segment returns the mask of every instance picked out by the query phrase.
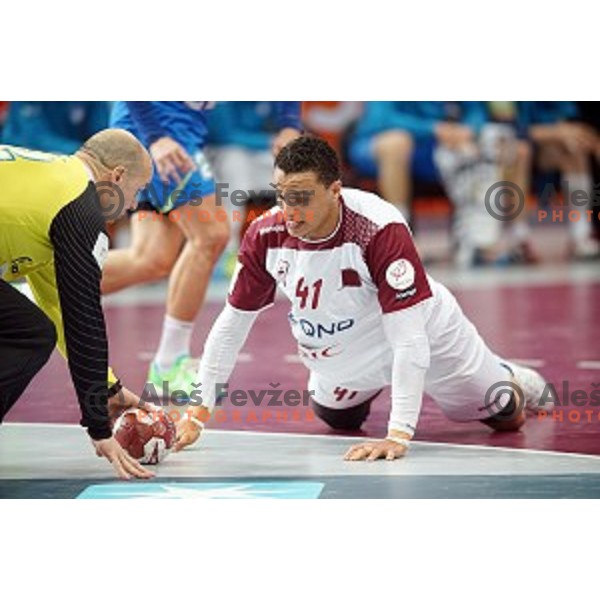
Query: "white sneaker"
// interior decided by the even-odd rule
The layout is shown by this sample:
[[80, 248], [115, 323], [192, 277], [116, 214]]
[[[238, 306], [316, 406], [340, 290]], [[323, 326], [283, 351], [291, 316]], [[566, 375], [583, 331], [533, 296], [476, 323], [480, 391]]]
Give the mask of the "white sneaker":
[[591, 237], [588, 237], [572, 241], [572, 253], [574, 258], [580, 260], [585, 260], [597, 258], [600, 256], [600, 242]]
[[558, 400], [553, 387], [548, 386], [548, 383], [541, 374], [530, 368], [507, 361], [507, 365], [513, 370], [515, 384], [522, 390], [522, 395], [525, 402], [525, 409], [530, 412], [535, 413], [542, 411], [551, 411], [558, 406]]

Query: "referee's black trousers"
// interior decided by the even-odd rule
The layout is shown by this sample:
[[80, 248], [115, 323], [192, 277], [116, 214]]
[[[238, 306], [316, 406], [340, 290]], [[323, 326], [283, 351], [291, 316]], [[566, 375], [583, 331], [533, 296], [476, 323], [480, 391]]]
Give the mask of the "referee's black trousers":
[[32, 379], [48, 360], [56, 343], [56, 331], [53, 323], [36, 305], [6, 282], [0, 279], [0, 422], [22, 394]]

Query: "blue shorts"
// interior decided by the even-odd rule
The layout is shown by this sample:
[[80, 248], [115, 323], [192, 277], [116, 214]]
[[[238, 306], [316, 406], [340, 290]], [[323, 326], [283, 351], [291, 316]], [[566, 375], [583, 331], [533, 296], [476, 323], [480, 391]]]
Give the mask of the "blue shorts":
[[[433, 160], [433, 154], [436, 144], [434, 138], [429, 138], [422, 140], [417, 140], [412, 158], [411, 171], [414, 179], [422, 182], [431, 183], [439, 182], [440, 178], [436, 167]], [[360, 175], [376, 178], [378, 171], [374, 150], [375, 135], [374, 137], [366, 137], [356, 138], [349, 144], [348, 153], [351, 166], [358, 171]]]
[[[211, 167], [201, 147], [202, 142], [189, 136], [186, 140], [180, 135], [172, 135], [173, 139], [183, 146], [186, 151], [194, 161], [197, 168], [186, 174], [181, 174], [181, 182], [178, 184], [172, 181], [167, 184], [160, 179], [155, 166], [152, 180], [144, 190], [138, 195], [138, 209], [145, 210], [150, 209], [165, 214], [176, 208], [195, 202], [200, 203], [199, 199], [215, 193], [215, 184]], [[111, 126], [125, 129], [141, 140], [139, 133], [131, 120], [128, 116], [124, 116], [111, 122]]]
[[158, 212], [166, 214], [172, 210], [188, 204], [200, 203], [200, 199], [215, 193], [215, 183], [210, 164], [201, 150], [185, 149], [193, 159], [196, 165], [195, 169], [186, 174], [181, 174], [181, 182], [178, 184], [171, 180], [168, 184], [161, 180], [155, 168], [152, 180], [139, 196], [139, 204], [145, 206], [151, 205]]

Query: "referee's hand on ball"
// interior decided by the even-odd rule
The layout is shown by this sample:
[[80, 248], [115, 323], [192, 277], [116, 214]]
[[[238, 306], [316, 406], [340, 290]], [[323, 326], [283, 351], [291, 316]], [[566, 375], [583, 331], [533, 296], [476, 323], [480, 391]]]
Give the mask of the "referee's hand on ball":
[[372, 441], [359, 444], [352, 446], [344, 456], [344, 460], [349, 461], [366, 461], [370, 462], [380, 459], [384, 459], [390, 461], [400, 458], [406, 454], [408, 449], [408, 444], [405, 445], [399, 442], [387, 439]]
[[128, 480], [132, 478], [147, 479], [154, 477], [154, 473], [146, 469], [137, 461], [129, 456], [125, 450], [120, 445], [114, 437], [101, 440], [92, 440], [97, 456], [106, 458], [111, 463], [119, 478]]

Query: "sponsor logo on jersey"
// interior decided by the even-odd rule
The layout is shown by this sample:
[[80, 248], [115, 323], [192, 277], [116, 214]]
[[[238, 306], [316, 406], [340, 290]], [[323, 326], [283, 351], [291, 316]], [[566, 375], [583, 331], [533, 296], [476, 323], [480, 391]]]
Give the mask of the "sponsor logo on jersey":
[[393, 289], [401, 291], [407, 290], [413, 286], [415, 281], [415, 270], [412, 264], [407, 259], [400, 259], [390, 263], [386, 271], [386, 281]]
[[355, 320], [351, 318], [328, 323], [316, 323], [304, 318], [297, 319], [291, 312], [288, 317], [293, 327], [299, 327], [302, 331], [304, 335], [311, 338], [322, 339], [327, 336], [333, 336], [348, 330], [354, 326]]
[[402, 292], [398, 292], [395, 297], [399, 300], [405, 300], [415, 295], [417, 291], [415, 287], [413, 285], [413, 287], [409, 289]]
[[12, 260], [10, 270], [12, 275], [16, 275], [20, 273], [22, 268], [26, 265], [32, 265], [33, 261], [30, 257], [24, 256]]
[[93, 249], [92, 254], [98, 265], [101, 270], [105, 261], [108, 255], [109, 247], [109, 241], [108, 237], [104, 232], [100, 232], [97, 239]]
[[309, 360], [316, 360], [332, 358], [339, 355], [343, 352], [339, 345], [335, 344], [322, 348], [310, 348], [302, 345], [298, 345], [298, 351], [301, 358]]
[[276, 270], [276, 277], [277, 281], [281, 283], [285, 286], [287, 283], [287, 276], [289, 272], [290, 266], [289, 260], [280, 259], [277, 265]]
[[279, 225], [275, 225], [264, 227], [259, 229], [259, 235], [261, 236], [266, 235], [270, 233], [280, 233], [286, 231], [285, 225], [281, 224], [277, 224]]

